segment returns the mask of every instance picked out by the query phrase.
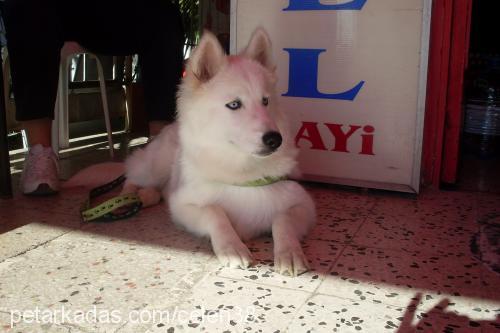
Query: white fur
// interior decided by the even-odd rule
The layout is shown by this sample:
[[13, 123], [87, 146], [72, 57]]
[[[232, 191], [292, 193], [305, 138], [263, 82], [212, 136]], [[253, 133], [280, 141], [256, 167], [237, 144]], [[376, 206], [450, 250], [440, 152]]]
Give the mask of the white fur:
[[[127, 183], [124, 191], [159, 190], [167, 201], [174, 221], [197, 235], [210, 237], [215, 253], [224, 265], [247, 267], [252, 261], [251, 254], [242, 241], [271, 231], [275, 242], [275, 269], [284, 274], [297, 275], [307, 270], [308, 264], [300, 245], [300, 241], [314, 223], [316, 214], [313, 201], [304, 189], [296, 182], [288, 180], [260, 187], [246, 187], [237, 185], [267, 176], [290, 175], [295, 167], [297, 151], [284, 114], [277, 104], [276, 81], [269, 37], [263, 29], [256, 29], [247, 48], [239, 56], [226, 56], [215, 37], [206, 32], [192, 56], [178, 94], [178, 122], [165, 128], [148, 146], [134, 152], [126, 162]], [[265, 146], [262, 142], [262, 136], [268, 131], [279, 131], [283, 138], [282, 145], [273, 153], [264, 156]], [[231, 110], [225, 105], [237, 99], [243, 103], [239, 110]], [[263, 97], [269, 97], [269, 105], [263, 105]]]

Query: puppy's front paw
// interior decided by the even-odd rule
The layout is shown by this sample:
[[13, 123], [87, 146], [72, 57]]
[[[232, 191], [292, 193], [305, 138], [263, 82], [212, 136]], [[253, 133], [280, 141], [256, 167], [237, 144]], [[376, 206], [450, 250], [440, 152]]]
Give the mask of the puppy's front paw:
[[214, 251], [218, 259], [222, 265], [231, 267], [232, 268], [247, 268], [253, 263], [253, 259], [251, 254], [249, 250], [244, 243], [239, 240], [237, 241], [227, 242], [223, 244], [217, 246], [213, 244]]
[[297, 276], [306, 272], [310, 269], [307, 258], [305, 256], [299, 243], [297, 246], [289, 246], [283, 247], [279, 249], [275, 249], [274, 267], [274, 271], [280, 274], [284, 275], [293, 276]]
[[150, 187], [146, 188], [143, 188], [138, 190], [138, 196], [140, 197], [142, 204], [143, 202], [143, 207], [148, 207], [153, 206], [157, 204], [161, 201], [161, 193], [155, 189]]

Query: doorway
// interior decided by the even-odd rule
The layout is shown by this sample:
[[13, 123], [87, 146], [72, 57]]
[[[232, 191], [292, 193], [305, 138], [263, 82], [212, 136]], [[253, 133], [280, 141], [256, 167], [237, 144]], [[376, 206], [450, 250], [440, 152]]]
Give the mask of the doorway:
[[461, 134], [461, 145], [458, 169], [457, 188], [461, 190], [489, 192], [500, 192], [500, 42], [498, 38], [499, 28], [498, 30], [497, 16], [500, 9], [500, 3], [496, 1], [478, 0], [473, 1], [470, 35], [470, 43], [468, 60], [464, 78], [463, 113], [463, 124]]

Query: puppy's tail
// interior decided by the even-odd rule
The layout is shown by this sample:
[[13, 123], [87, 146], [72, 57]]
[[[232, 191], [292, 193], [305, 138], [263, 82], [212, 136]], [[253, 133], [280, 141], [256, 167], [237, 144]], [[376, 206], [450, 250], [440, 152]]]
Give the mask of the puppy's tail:
[[106, 162], [108, 163], [103, 163], [92, 165], [78, 172], [69, 179], [62, 184], [62, 188], [84, 187], [89, 189], [100, 186], [111, 181], [116, 178], [125, 173], [125, 168], [124, 163], [114, 162]]

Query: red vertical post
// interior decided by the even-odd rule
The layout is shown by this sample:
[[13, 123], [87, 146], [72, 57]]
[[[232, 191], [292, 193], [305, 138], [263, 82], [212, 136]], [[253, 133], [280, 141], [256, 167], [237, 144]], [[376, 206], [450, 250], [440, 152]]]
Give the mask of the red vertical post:
[[443, 152], [440, 182], [452, 184], [456, 182], [460, 150], [460, 135], [462, 127], [462, 106], [463, 96], [464, 74], [468, 58], [470, 28], [470, 24], [472, 8], [472, 0], [455, 0], [453, 8], [451, 45], [448, 86], [446, 105], [446, 119], [444, 133]]
[[426, 108], [423, 144], [422, 171], [422, 182], [426, 185], [439, 186], [441, 166], [447, 96], [451, 38], [452, 17], [453, 7], [453, 0], [442, 0], [440, 1], [433, 1], [432, 10], [430, 46], [429, 53]]
[[424, 184], [438, 187], [441, 182], [448, 183], [454, 183], [456, 179], [459, 157], [459, 146], [462, 121], [462, 104], [464, 72], [466, 67], [470, 32], [470, 23], [472, 7], [472, 0], [443, 0], [433, 2], [433, 10], [432, 15], [427, 94], [423, 149], [422, 170], [422, 180]]

